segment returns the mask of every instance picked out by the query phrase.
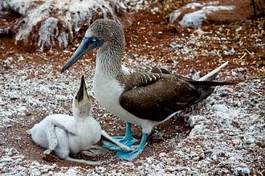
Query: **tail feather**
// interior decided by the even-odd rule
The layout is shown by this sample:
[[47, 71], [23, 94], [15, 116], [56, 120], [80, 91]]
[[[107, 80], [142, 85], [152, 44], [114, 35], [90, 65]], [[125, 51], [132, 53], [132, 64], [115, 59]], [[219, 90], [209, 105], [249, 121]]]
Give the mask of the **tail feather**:
[[223, 68], [227, 65], [228, 65], [228, 61], [226, 62], [220, 66], [210, 72], [204, 76], [199, 79], [198, 81], [210, 81], [215, 79], [218, 74], [221, 70]]
[[188, 81], [196, 87], [198, 87], [198, 91], [200, 91], [200, 96], [197, 100], [196, 102], [199, 102], [206, 98], [210, 95], [211, 95], [214, 90], [214, 86], [233, 85], [238, 83], [234, 81], [233, 82], [225, 81], [213, 81], [221, 70], [223, 68], [229, 63], [227, 62], [225, 62], [225, 63], [213, 70], [207, 74], [196, 81], [194, 80], [190, 80]]
[[214, 90], [215, 85], [216, 86], [233, 85], [238, 83], [236, 82], [227, 82], [211, 81], [195, 81], [193, 80], [188, 82], [192, 83], [196, 88], [197, 86], [197, 89], [200, 93], [200, 97], [197, 99], [196, 103], [201, 101], [211, 95]]
[[237, 84], [237, 82], [221, 81], [213, 81], [221, 70], [223, 68], [228, 65], [228, 61], [226, 62], [220, 66], [216, 68], [207, 74], [197, 80], [186, 80], [190, 83], [195, 86], [200, 93], [200, 95], [196, 101], [194, 102], [195, 104], [205, 99], [210, 95], [211, 95], [214, 90], [214, 87], [217, 86], [232, 85]]

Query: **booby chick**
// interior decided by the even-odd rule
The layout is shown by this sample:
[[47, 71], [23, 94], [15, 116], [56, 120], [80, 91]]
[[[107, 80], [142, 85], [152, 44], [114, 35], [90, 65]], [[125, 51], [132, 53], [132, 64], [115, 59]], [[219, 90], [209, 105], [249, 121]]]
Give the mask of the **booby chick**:
[[73, 154], [88, 150], [94, 145], [100, 141], [101, 136], [105, 139], [109, 141], [113, 142], [118, 146], [128, 151], [129, 147], [123, 145], [116, 141], [113, 141], [110, 137], [105, 131], [101, 130], [100, 124], [92, 117], [90, 113], [92, 97], [87, 94], [87, 90], [84, 77], [82, 76], [81, 80], [81, 84], [79, 90], [76, 95], [73, 99], [72, 106], [73, 116], [66, 115], [62, 114], [58, 114], [50, 115], [46, 117], [39, 123], [34, 125], [29, 131], [34, 142], [42, 147], [48, 149], [44, 151], [44, 154], [50, 154], [53, 150], [57, 156], [62, 159], [86, 164], [95, 165], [102, 164], [98, 161], [90, 161], [79, 159], [75, 159], [69, 156], [70, 153]]
[[196, 81], [177, 75], [158, 73], [128, 72], [122, 64], [122, 59], [125, 46], [125, 41], [124, 32], [121, 25], [112, 20], [100, 19], [94, 22], [87, 30], [83, 39], [79, 46], [73, 55], [62, 68], [62, 72], [71, 66], [87, 52], [98, 47], [96, 58], [96, 69], [93, 82], [93, 89], [96, 99], [105, 109], [119, 117], [126, 122], [126, 129], [125, 136], [115, 138], [128, 146], [134, 145], [135, 141], [131, 132], [131, 123], [138, 125], [142, 128], [142, 136], [139, 145], [130, 152], [120, 150], [111, 145], [106, 145], [111, 149], [116, 149], [118, 150], [116, 155], [120, 158], [128, 160], [133, 160], [143, 151], [146, 144], [148, 136], [155, 126], [167, 120], [179, 111], [185, 108], [197, 103], [210, 95], [214, 86], [230, 84], [225, 82]]

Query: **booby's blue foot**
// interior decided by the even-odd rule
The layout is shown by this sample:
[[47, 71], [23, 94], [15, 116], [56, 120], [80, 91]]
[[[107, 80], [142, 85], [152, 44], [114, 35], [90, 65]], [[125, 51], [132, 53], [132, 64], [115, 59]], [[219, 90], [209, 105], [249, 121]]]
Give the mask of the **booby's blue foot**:
[[136, 140], [133, 136], [129, 136], [125, 135], [126, 136], [114, 136], [113, 138], [117, 140], [121, 143], [130, 147], [136, 142], [137, 142], [137, 138]]
[[130, 152], [128, 152], [118, 151], [116, 155], [118, 158], [130, 161], [134, 160], [141, 152], [142, 154], [142, 150], [143, 151], [147, 141], [148, 135], [147, 133], [144, 133], [142, 136], [140, 144], [138, 145], [136, 149]]
[[[112, 138], [129, 147], [130, 147], [136, 142], [138, 141], [132, 136], [131, 125], [131, 123], [127, 122], [126, 125], [126, 129], [125, 136], [116, 136], [112, 137]], [[103, 139], [103, 147], [109, 149], [109, 150], [118, 151], [123, 151], [120, 147], [108, 141], [104, 141]]]
[[[131, 147], [137, 140], [134, 138], [128, 138], [125, 136], [115, 136], [112, 138], [123, 144], [129, 147]], [[103, 140], [103, 147], [109, 149], [109, 150], [118, 151], [123, 151], [120, 147], [108, 141]]]

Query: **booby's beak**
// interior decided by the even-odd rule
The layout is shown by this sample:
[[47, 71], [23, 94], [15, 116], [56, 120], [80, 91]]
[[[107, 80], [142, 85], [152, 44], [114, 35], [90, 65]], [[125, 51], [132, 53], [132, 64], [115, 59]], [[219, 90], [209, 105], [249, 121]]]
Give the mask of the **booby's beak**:
[[89, 95], [88, 97], [87, 90], [85, 80], [83, 75], [82, 75], [80, 87], [78, 92], [75, 98], [78, 102], [80, 102], [84, 100], [85, 98], [88, 99]]
[[82, 41], [77, 49], [72, 56], [66, 63], [61, 70], [61, 74], [62, 73], [70, 67], [75, 63], [87, 52], [95, 48], [96, 48], [96, 46], [94, 42], [88, 37], [84, 37], [82, 40]]

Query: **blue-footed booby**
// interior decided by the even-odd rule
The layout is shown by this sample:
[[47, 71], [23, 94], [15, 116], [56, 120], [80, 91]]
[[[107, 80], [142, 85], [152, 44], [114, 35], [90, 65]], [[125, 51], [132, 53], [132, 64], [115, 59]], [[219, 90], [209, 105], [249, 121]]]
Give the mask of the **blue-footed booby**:
[[96, 58], [96, 68], [93, 83], [93, 90], [97, 101], [107, 110], [120, 118], [126, 122], [126, 129], [125, 134], [122, 138], [116, 137], [120, 142], [128, 146], [132, 146], [135, 142], [131, 130], [131, 123], [138, 125], [142, 128], [142, 136], [139, 145], [129, 152], [118, 149], [115, 146], [106, 144], [109, 149], [117, 149], [116, 155], [120, 158], [128, 160], [133, 160], [143, 151], [146, 144], [148, 136], [155, 126], [167, 120], [179, 111], [185, 108], [197, 103], [210, 95], [214, 86], [232, 84], [228, 82], [217, 82], [205, 80], [196, 81], [185, 77], [161, 72], [161, 73], [130, 72], [121, 64], [125, 46], [125, 41], [124, 32], [121, 25], [112, 20], [102, 19], [94, 21], [87, 30], [83, 39], [79, 46], [72, 56], [62, 68], [62, 72], [71, 66], [87, 52], [98, 47]]
[[105, 131], [101, 130], [101, 127], [97, 121], [92, 117], [90, 113], [92, 97], [87, 94], [87, 89], [85, 83], [84, 77], [82, 75], [81, 84], [79, 90], [76, 95], [73, 99], [72, 106], [73, 116], [62, 114], [56, 114], [50, 115], [46, 117], [32, 128], [28, 131], [32, 138], [34, 142], [42, 147], [48, 149], [44, 151], [44, 154], [50, 154], [53, 150], [59, 158], [71, 161], [76, 162], [93, 165], [102, 164], [98, 161], [91, 161], [79, 159], [75, 159], [69, 156], [70, 153], [75, 154], [81, 151], [87, 151], [94, 145], [100, 141], [101, 137], [107, 140], [128, 151], [130, 148], [112, 139]]

